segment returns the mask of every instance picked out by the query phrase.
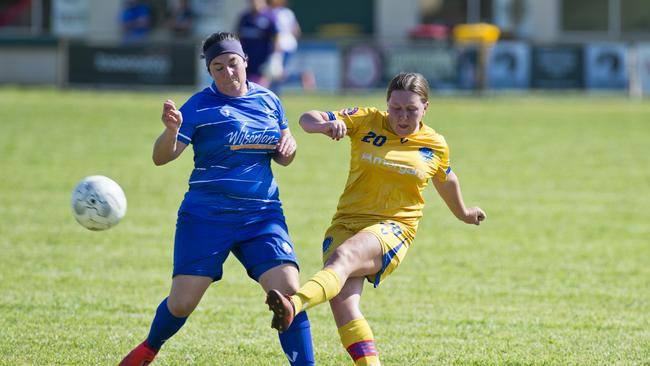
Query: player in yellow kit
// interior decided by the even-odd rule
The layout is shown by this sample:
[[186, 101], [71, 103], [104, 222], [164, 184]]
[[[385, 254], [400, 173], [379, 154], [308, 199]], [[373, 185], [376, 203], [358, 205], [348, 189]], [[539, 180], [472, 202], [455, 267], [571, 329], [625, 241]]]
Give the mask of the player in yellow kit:
[[374, 108], [351, 108], [337, 112], [308, 111], [301, 116], [300, 124], [307, 133], [322, 133], [337, 141], [347, 135], [351, 138], [351, 159], [349, 176], [330, 227], [326, 232], [323, 244], [324, 268], [317, 273], [291, 297], [274, 290], [267, 292], [267, 303], [274, 314], [271, 326], [281, 331], [288, 328], [297, 313], [329, 300], [342, 343], [357, 365], [380, 365], [372, 331], [358, 308], [365, 278], [377, 287], [401, 262], [414, 239], [424, 203], [422, 193], [430, 180], [453, 214], [465, 223], [477, 225], [487, 217], [479, 207], [466, 208], [462, 198], [459, 182], [449, 165], [449, 150], [444, 138], [422, 122], [428, 107], [428, 84], [422, 75], [415, 73], [400, 73], [389, 82], [387, 93], [388, 112], [380, 111]]

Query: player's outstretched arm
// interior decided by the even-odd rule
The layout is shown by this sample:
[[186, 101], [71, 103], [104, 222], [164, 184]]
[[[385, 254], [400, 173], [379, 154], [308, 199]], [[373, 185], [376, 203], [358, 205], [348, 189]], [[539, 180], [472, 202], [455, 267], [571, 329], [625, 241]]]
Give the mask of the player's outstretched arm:
[[346, 136], [347, 128], [344, 122], [339, 120], [329, 121], [327, 113], [315, 110], [310, 111], [306, 112], [300, 117], [299, 123], [305, 132], [310, 133], [321, 133], [337, 141]]
[[439, 181], [434, 178], [432, 181], [436, 189], [454, 215], [460, 220], [466, 223], [478, 225], [487, 217], [485, 213], [481, 208], [477, 207], [466, 208], [462, 197], [459, 180], [453, 171], [449, 173], [446, 181], [442, 182]]
[[178, 142], [176, 138], [182, 122], [182, 114], [176, 107], [174, 102], [168, 99], [163, 105], [163, 110], [161, 119], [166, 128], [163, 132], [157, 139], [154, 144], [152, 158], [155, 165], [163, 165], [177, 158], [183, 151], [187, 145], [181, 142]]
[[297, 149], [297, 144], [295, 139], [288, 128], [281, 130], [281, 136], [276, 148], [276, 152], [273, 157], [273, 160], [277, 163], [284, 166], [288, 166], [294, 159]]

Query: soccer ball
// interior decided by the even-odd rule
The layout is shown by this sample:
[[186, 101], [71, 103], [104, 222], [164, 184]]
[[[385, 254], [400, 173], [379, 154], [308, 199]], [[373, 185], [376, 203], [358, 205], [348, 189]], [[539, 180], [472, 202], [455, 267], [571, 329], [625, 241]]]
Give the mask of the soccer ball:
[[83, 178], [76, 186], [72, 194], [71, 204], [73, 215], [78, 222], [87, 229], [95, 231], [105, 230], [115, 225], [124, 217], [127, 207], [127, 203], [125, 195], [122, 189], [116, 182], [105, 176], [96, 175]]

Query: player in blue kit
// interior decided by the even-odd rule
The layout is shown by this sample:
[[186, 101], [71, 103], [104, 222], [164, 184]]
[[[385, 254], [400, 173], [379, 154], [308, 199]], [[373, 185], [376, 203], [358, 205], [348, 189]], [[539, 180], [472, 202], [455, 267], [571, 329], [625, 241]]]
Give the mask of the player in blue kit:
[[[278, 189], [271, 170], [271, 159], [283, 166], [289, 165], [295, 156], [296, 142], [289, 130], [281, 102], [272, 92], [246, 79], [247, 58], [238, 39], [232, 33], [216, 33], [204, 40], [203, 51], [208, 71], [214, 80], [210, 86], [192, 96], [179, 110], [171, 99], [164, 102], [162, 118], [165, 128], [154, 144], [153, 157], [155, 165], [163, 165], [177, 158], [190, 143], [193, 147], [195, 167], [189, 179], [189, 188], [179, 209], [175, 235], [173, 279], [169, 295], [158, 307], [148, 337], [121, 361], [122, 366], [146, 365], [152, 361], [163, 344], [179, 330], [196, 307], [210, 284], [221, 279], [223, 263], [231, 251], [246, 269], [249, 276], [260, 284], [266, 293], [272, 288], [283, 288], [282, 292], [293, 293], [299, 287], [298, 265], [281, 206]], [[291, 365], [314, 365], [309, 321], [306, 315], [294, 321], [291, 327], [279, 335], [281, 345]]]
[[249, 0], [250, 8], [240, 16], [237, 26], [237, 32], [242, 44], [242, 46], [249, 58], [247, 72], [249, 80], [262, 85], [267, 86], [270, 82], [265, 75], [264, 69], [270, 60], [271, 56], [277, 48], [279, 30], [275, 19], [268, 7], [266, 0]]

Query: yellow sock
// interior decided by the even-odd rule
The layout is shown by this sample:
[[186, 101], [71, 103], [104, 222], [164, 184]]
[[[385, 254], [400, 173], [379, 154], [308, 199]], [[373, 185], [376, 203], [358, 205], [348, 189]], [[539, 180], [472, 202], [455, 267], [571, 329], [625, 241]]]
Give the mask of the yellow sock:
[[295, 314], [296, 314], [311, 307], [329, 300], [336, 296], [341, 290], [341, 284], [338, 276], [331, 268], [326, 268], [316, 273], [310, 280], [309, 280], [291, 297], [295, 310]]
[[338, 329], [342, 344], [346, 349], [353, 360], [356, 366], [379, 366], [381, 365], [375, 345], [374, 337], [371, 329], [365, 318], [359, 318], [351, 321]]

